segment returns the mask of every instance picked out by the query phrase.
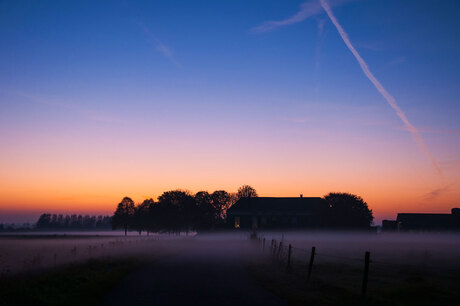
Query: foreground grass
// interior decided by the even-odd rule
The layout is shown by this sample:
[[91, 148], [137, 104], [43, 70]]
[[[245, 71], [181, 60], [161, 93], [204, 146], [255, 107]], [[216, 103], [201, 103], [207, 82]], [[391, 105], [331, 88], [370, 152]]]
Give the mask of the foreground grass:
[[82, 263], [33, 274], [21, 275], [0, 279], [0, 306], [33, 305], [98, 305], [109, 290], [113, 288], [123, 278], [130, 272], [143, 262], [132, 259], [98, 259]]
[[283, 298], [292, 305], [377, 305], [399, 306], [460, 305], [460, 278], [458, 274], [429, 274], [417, 271], [397, 270], [386, 273], [375, 271], [369, 281], [367, 298], [363, 299], [360, 294], [361, 271], [353, 267], [345, 268], [333, 264], [316, 266], [314, 271], [316, 274], [307, 282], [305, 272], [306, 266], [298, 266], [288, 272], [285, 266], [264, 258], [263, 260], [247, 262], [246, 267], [249, 273], [270, 291]]

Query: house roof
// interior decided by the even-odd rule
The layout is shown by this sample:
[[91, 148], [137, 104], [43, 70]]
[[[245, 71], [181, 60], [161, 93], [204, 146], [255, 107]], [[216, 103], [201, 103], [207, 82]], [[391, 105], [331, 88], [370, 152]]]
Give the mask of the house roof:
[[449, 219], [451, 216], [451, 214], [440, 214], [420, 213], [398, 213], [397, 218], [398, 221], [403, 220], [410, 220], [410, 219], [414, 220], [418, 219], [419, 220], [438, 220]]
[[438, 226], [442, 227], [450, 225], [452, 221], [452, 214], [439, 214], [417, 213], [399, 213], [397, 216], [397, 221], [402, 223], [403, 225], [430, 226]]
[[282, 213], [286, 214], [290, 213], [295, 214], [310, 214], [312, 211], [314, 206], [322, 203], [323, 199], [319, 197], [253, 197], [249, 198], [242, 198], [235, 203], [227, 212], [229, 214], [259, 214]]

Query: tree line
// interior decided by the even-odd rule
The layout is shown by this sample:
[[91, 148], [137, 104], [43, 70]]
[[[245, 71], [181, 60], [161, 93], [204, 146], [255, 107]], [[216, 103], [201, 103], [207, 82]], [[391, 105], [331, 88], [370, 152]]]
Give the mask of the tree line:
[[119, 204], [112, 218], [112, 225], [113, 229], [124, 229], [125, 233], [130, 230], [153, 232], [168, 232], [173, 233], [186, 232], [198, 230], [208, 230], [225, 228], [226, 210], [240, 198], [245, 197], [257, 196], [256, 190], [249, 185], [242, 185], [236, 193], [229, 193], [223, 190], [218, 190], [211, 193], [204, 191], [200, 191], [195, 194], [182, 190], [177, 190], [167, 191], [158, 197], [158, 200], [148, 199], [137, 205], [128, 197], [123, 198]]
[[112, 221], [110, 216], [106, 216], [98, 215], [100, 216], [80, 215], [73, 214], [71, 215], [55, 214], [43, 213], [39, 218], [36, 224], [36, 229], [91, 229], [110, 229]]
[[0, 223], [0, 232], [5, 231], [11, 232], [12, 231], [29, 231], [33, 229], [33, 225], [29, 223], [4, 223], [6, 224]]
[[[158, 197], [158, 200], [148, 199], [137, 205], [128, 197], [123, 198], [119, 204], [112, 218], [112, 229], [124, 229], [126, 236], [127, 230], [154, 232], [165, 232], [176, 233], [194, 231], [219, 229], [227, 227], [226, 220], [226, 212], [235, 202], [242, 198], [258, 196], [256, 190], [248, 185], [243, 185], [234, 194], [221, 190], [210, 193], [206, 191], [200, 191], [195, 194], [181, 190], [166, 191]], [[323, 200], [318, 208], [318, 217], [323, 219], [324, 228], [335, 229], [365, 229], [370, 227], [373, 221], [373, 212], [369, 209], [367, 204], [361, 197], [347, 193], [329, 193], [323, 197]]]

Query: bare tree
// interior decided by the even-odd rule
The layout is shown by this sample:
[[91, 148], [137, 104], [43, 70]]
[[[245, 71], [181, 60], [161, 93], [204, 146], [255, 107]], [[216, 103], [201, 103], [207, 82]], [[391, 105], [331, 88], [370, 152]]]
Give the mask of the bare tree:
[[244, 185], [240, 187], [237, 192], [237, 199], [253, 197], [258, 197], [256, 190], [252, 187], [248, 185]]

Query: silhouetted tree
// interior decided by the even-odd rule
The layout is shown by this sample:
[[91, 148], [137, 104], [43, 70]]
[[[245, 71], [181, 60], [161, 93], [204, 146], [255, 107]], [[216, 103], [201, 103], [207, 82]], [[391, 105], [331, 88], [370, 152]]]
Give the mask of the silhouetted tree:
[[195, 222], [197, 218], [199, 210], [198, 209], [194, 197], [189, 192], [180, 190], [166, 191], [160, 196], [158, 198], [158, 212], [162, 217], [160, 227], [167, 231], [179, 233], [182, 229], [188, 232], [191, 228], [195, 228]]
[[57, 228], [58, 226], [58, 219], [56, 214], [52, 214], [51, 219], [51, 223], [50, 221], [51, 228]]
[[347, 193], [330, 193], [323, 197], [327, 206], [327, 218], [328, 222], [331, 227], [340, 228], [358, 229], [369, 228], [373, 220], [373, 212], [368, 207], [367, 203], [359, 196]]
[[78, 226], [78, 218], [76, 214], [72, 214], [70, 218], [70, 226], [73, 228], [77, 228]]
[[209, 229], [213, 227], [214, 223], [215, 214], [215, 210], [212, 204], [211, 195], [206, 191], [198, 191], [194, 197], [196, 206], [199, 210], [199, 214], [197, 216], [196, 220], [195, 228], [204, 229]]
[[214, 191], [211, 195], [211, 201], [214, 211], [214, 221], [213, 225], [217, 225], [222, 224], [225, 222], [226, 214], [227, 209], [233, 204], [231, 195], [227, 192], [223, 190], [217, 190], [219, 191]]
[[111, 218], [108, 216], [91, 216], [87, 215], [83, 217], [75, 215], [69, 216], [71, 215], [42, 214], [36, 223], [35, 227], [38, 229], [51, 229], [55, 230], [76, 229], [85, 229], [106, 228], [110, 228], [111, 224]]
[[97, 216], [95, 224], [96, 229], [97, 228], [101, 228], [103, 225], [103, 216]]
[[[238, 193], [234, 193], [230, 194], [223, 190], [215, 191], [211, 194], [206, 191], [200, 191], [193, 195], [189, 191], [177, 190], [167, 191], [158, 197], [157, 203], [151, 199], [147, 199], [136, 207], [130, 198], [126, 198], [120, 203], [112, 219], [113, 229], [123, 227], [126, 235], [128, 227], [136, 230], [140, 233], [144, 230], [154, 232], [170, 232], [179, 233], [183, 231], [212, 229], [225, 224], [226, 211], [232, 205], [241, 197], [257, 197], [257, 192], [251, 186], [245, 185], [239, 188]], [[97, 224], [100, 222], [98, 218], [94, 223]], [[72, 215], [70, 222], [74, 219]]]
[[70, 227], [70, 223], [71, 217], [68, 215], [67, 214], [64, 218], [64, 228], [68, 228]]
[[77, 218], [77, 226], [78, 228], [82, 228], [83, 224], [83, 217], [82, 215], [78, 215]]
[[165, 224], [163, 211], [164, 211], [158, 202], [153, 202], [149, 207], [148, 226], [147, 231], [154, 232], [160, 232], [164, 230], [163, 224], [164, 225]]
[[127, 230], [132, 224], [133, 218], [135, 211], [135, 206], [133, 200], [128, 197], [124, 197], [118, 205], [116, 210], [112, 218], [112, 225], [113, 229], [123, 228], [125, 232], [125, 237], [127, 234]]
[[149, 230], [150, 224], [150, 206], [154, 204], [154, 203], [153, 199], [147, 199], [137, 206], [134, 215], [134, 223], [133, 227], [141, 234], [142, 230], [150, 231]]
[[256, 190], [252, 187], [248, 185], [244, 185], [240, 187], [237, 192], [237, 199], [252, 197], [256, 197], [258, 196]]
[[64, 226], [64, 218], [63, 214], [59, 214], [57, 220], [57, 227], [59, 228], [63, 228]]
[[51, 224], [51, 214], [41, 214], [36, 224], [36, 227], [39, 229], [43, 229], [50, 228]]

